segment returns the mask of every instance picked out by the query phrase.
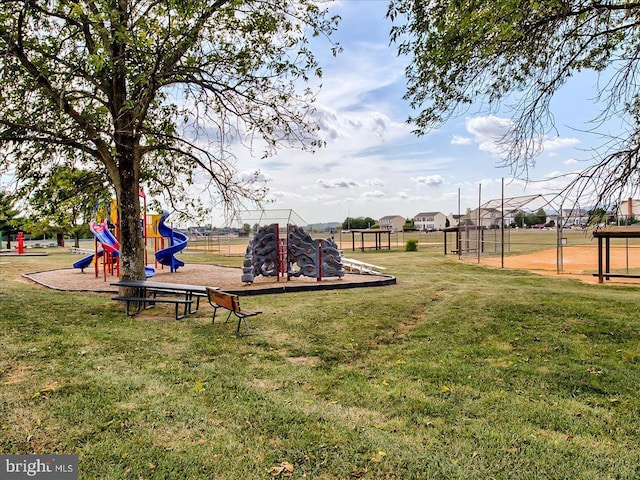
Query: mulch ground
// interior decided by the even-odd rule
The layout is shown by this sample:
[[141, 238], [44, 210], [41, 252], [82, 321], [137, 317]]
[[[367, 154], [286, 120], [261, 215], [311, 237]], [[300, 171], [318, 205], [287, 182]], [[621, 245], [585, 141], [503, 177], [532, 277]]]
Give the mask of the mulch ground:
[[[383, 285], [395, 283], [395, 278], [383, 275], [359, 274], [346, 273], [343, 278], [331, 277], [318, 281], [314, 278], [304, 277], [294, 277], [288, 280], [281, 278], [257, 276], [251, 284], [242, 283], [242, 268], [197, 264], [187, 264], [171, 274], [170, 268], [158, 269], [153, 277], [153, 281], [220, 287], [222, 290], [247, 295], [262, 293], [275, 293], [287, 291], [365, 287]], [[115, 293], [119, 290], [110, 283], [117, 281], [117, 277], [109, 274], [105, 276], [102, 271], [97, 278], [92, 266], [83, 271], [73, 268], [43, 271], [25, 274], [26, 278], [49, 288], [66, 291], [89, 291], [111, 293]]]

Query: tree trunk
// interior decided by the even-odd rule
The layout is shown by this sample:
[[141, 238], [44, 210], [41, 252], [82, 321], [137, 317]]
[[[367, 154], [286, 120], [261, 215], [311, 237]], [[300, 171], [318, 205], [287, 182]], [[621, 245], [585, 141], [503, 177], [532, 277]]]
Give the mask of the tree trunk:
[[120, 278], [124, 280], [145, 280], [144, 255], [140, 217], [140, 205], [138, 171], [132, 147], [120, 154], [119, 169], [119, 186], [117, 190], [118, 200], [118, 215], [120, 247], [120, 259], [121, 265]]

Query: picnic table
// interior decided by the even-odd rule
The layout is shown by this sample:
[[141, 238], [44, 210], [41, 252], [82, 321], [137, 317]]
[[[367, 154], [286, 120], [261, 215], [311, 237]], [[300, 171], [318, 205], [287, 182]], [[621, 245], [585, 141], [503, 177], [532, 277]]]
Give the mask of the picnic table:
[[[199, 310], [200, 298], [207, 298], [207, 287], [198, 285], [171, 283], [143, 280], [121, 280], [110, 285], [121, 287], [134, 288], [136, 293], [132, 296], [116, 296], [111, 299], [126, 302], [126, 313], [131, 316], [135, 315], [144, 309], [153, 308], [156, 303], [170, 303], [175, 304], [175, 314], [177, 320], [184, 318], [188, 314], [194, 314]], [[132, 304], [136, 305], [135, 311], [130, 308]]]
[[[624, 239], [635, 238], [640, 238], [640, 229], [636, 226], [612, 226], [600, 229], [593, 232], [593, 237], [597, 238], [598, 242], [598, 273], [592, 275], [598, 277], [598, 283], [603, 283], [605, 279], [608, 280], [612, 277], [621, 278], [640, 278], [640, 275], [627, 273], [611, 273], [611, 256], [610, 251], [612, 238], [620, 238]], [[603, 252], [603, 238], [605, 247]], [[603, 253], [604, 255], [604, 266], [603, 263]]]

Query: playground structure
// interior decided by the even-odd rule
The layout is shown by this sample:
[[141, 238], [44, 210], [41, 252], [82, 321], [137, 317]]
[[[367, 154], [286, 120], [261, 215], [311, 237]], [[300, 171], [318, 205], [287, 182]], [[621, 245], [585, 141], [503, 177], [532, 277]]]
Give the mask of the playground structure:
[[111, 275], [119, 275], [119, 243], [117, 237], [109, 228], [109, 219], [117, 226], [117, 215], [115, 212], [115, 202], [103, 209], [100, 201], [95, 203], [93, 218], [89, 223], [89, 228], [94, 238], [94, 251], [90, 254], [73, 263], [73, 267], [81, 270], [82, 272], [93, 263], [96, 278], [99, 277], [101, 266], [105, 282], [107, 277], [107, 272]]
[[[157, 231], [159, 235], [155, 237], [156, 241], [155, 255], [156, 261], [162, 265], [169, 266], [171, 273], [175, 272], [180, 267], [186, 265], [183, 261], [176, 258], [175, 254], [181, 251], [187, 246], [188, 240], [186, 235], [169, 227], [165, 222], [170, 213], [165, 210], [157, 224]], [[164, 240], [166, 237], [169, 241], [169, 245], [164, 249]], [[157, 249], [158, 239], [162, 248]]]
[[253, 283], [255, 276], [276, 276], [279, 282], [281, 277], [288, 280], [292, 277], [304, 276], [315, 278], [319, 281], [324, 277], [343, 277], [345, 273], [341, 260], [341, 256], [337, 245], [331, 238], [327, 239], [314, 240], [304, 229], [295, 225], [288, 224], [286, 228], [286, 236], [280, 238], [280, 226], [276, 223], [260, 227], [247, 247], [243, 266], [242, 283]]
[[[119, 276], [119, 251], [117, 210], [114, 202], [99, 216], [100, 202], [97, 202], [94, 208], [94, 217], [89, 224], [90, 230], [94, 237], [94, 251], [74, 263], [73, 267], [83, 271], [93, 263], [96, 279], [99, 275], [101, 269], [106, 282], [107, 274]], [[187, 246], [187, 237], [183, 234], [172, 229], [165, 222], [170, 213], [165, 210], [162, 215], [147, 215], [146, 210], [146, 197], [142, 189], [139, 194], [144, 200], [144, 208], [141, 217], [141, 234], [144, 238], [145, 250], [145, 274], [147, 278], [155, 275], [155, 268], [148, 265], [147, 243], [149, 238], [154, 238], [156, 269], [158, 265], [169, 266], [172, 273], [180, 267], [185, 263], [174, 256]], [[169, 241], [169, 245], [165, 249], [164, 244], [165, 236]], [[110, 221], [113, 226], [113, 233], [109, 227]], [[100, 221], [96, 220], [101, 217]]]

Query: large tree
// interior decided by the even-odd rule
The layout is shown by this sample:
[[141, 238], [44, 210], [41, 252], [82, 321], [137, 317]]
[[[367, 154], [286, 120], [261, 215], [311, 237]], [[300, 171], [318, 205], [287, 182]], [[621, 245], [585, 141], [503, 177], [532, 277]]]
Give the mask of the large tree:
[[91, 219], [96, 206], [100, 203], [109, 205], [112, 193], [104, 177], [97, 172], [83, 169], [71, 168], [64, 166], [58, 166], [53, 168], [49, 176], [42, 181], [33, 179], [29, 182], [25, 183], [21, 189], [24, 197], [28, 196], [28, 202], [32, 212], [30, 216], [32, 220], [60, 233], [69, 234], [74, 237], [74, 245], [79, 248], [79, 241], [82, 235], [89, 232], [88, 224]]
[[421, 134], [439, 126], [472, 105], [484, 105], [489, 109], [504, 107], [506, 98], [513, 107], [512, 128], [504, 139], [504, 162], [519, 176], [526, 176], [541, 150], [544, 137], [555, 130], [551, 101], [568, 79], [582, 71], [589, 70], [603, 74], [594, 94], [601, 107], [600, 115], [593, 119], [593, 131], [610, 119], [623, 119], [627, 128], [622, 134], [606, 138], [594, 152], [594, 162], [571, 182], [568, 188], [581, 193], [595, 185], [598, 204], [606, 205], [614, 202], [619, 196], [637, 192], [640, 182], [640, 99], [638, 95], [638, 78], [640, 62], [640, 3], [620, 0], [601, 1], [591, 0], [392, 0], [388, 12], [394, 23], [391, 36], [401, 54], [410, 56], [412, 60], [406, 70], [408, 85], [406, 96], [418, 113], [409, 120], [415, 124], [417, 133]]
[[309, 34], [330, 36], [336, 24], [311, 0], [226, 0], [206, 1], [184, 0], [7, 0], [0, 3], [0, 164], [11, 169], [18, 182], [47, 176], [52, 164], [99, 164], [107, 174], [117, 196], [123, 278], [144, 278], [143, 252], [139, 220], [140, 210], [139, 187], [142, 180], [151, 194], [162, 192], [177, 205], [196, 176], [207, 174], [221, 204], [232, 209], [244, 199], [259, 200], [264, 191], [236, 178], [231, 144], [260, 145], [268, 153], [282, 145], [315, 148], [315, 129], [311, 107], [314, 93], [300, 85], [321, 71], [306, 45]]

